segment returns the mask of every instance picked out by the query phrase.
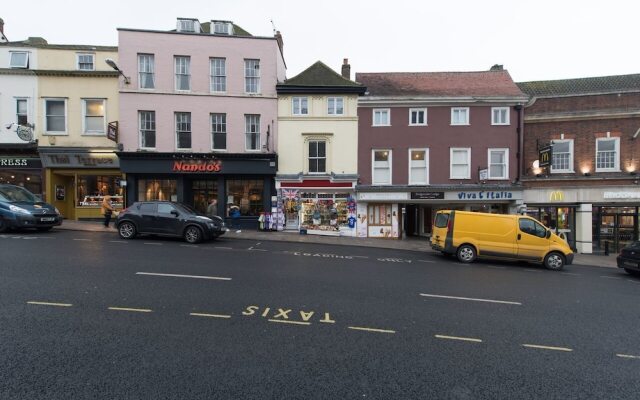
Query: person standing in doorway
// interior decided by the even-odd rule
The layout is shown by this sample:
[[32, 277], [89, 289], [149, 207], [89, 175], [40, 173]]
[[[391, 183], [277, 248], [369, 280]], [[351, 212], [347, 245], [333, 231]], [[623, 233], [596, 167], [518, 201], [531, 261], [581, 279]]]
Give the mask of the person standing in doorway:
[[101, 206], [101, 210], [103, 215], [104, 215], [104, 226], [108, 228], [111, 218], [112, 214], [114, 210], [112, 205], [111, 202], [111, 197], [110, 195], [106, 195], [103, 199]]
[[211, 200], [210, 198], [209, 205], [207, 206], [206, 215], [209, 217], [216, 216], [217, 214], [217, 200], [212, 198]]

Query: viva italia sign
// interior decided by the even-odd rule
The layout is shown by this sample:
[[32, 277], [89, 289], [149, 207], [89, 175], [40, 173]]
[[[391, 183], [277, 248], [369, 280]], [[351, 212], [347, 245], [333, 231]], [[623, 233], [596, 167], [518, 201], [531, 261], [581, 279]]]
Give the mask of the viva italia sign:
[[496, 200], [513, 199], [513, 193], [505, 191], [480, 191], [478, 192], [461, 192], [457, 193], [457, 198], [460, 200], [471, 200], [473, 199], [478, 200], [482, 200], [489, 199], [487, 200], [498, 199]]

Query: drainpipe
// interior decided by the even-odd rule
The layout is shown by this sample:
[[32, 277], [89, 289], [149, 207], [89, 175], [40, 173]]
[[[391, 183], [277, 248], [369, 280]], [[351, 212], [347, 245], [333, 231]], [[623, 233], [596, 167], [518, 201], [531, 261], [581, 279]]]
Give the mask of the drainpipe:
[[517, 176], [517, 182], [520, 182], [521, 177], [521, 173], [523, 170], [524, 155], [523, 154], [523, 140], [524, 120], [523, 116], [524, 108], [520, 103], [514, 107], [518, 112], [517, 138]]

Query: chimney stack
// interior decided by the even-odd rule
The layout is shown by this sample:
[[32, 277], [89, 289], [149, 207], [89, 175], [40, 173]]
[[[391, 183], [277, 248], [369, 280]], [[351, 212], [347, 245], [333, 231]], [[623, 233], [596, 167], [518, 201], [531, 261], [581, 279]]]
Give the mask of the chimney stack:
[[490, 69], [490, 71], [502, 71], [504, 70], [503, 65], [499, 64], [494, 64]]
[[0, 18], [0, 34], [4, 35], [4, 22], [2, 18]]
[[341, 68], [342, 76], [343, 78], [351, 80], [350, 79], [350, 73], [351, 69], [350, 65], [348, 61], [348, 58], [344, 58], [343, 61], [342, 70]]
[[276, 31], [275, 35], [273, 36], [275, 37], [281, 52], [284, 53], [283, 46], [283, 39], [280, 31]]

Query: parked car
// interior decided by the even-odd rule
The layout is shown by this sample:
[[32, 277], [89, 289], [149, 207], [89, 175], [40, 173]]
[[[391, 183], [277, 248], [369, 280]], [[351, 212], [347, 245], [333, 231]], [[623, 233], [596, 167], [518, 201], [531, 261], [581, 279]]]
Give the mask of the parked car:
[[10, 229], [36, 229], [40, 231], [47, 231], [51, 229], [55, 226], [61, 225], [63, 219], [58, 209], [51, 205], [42, 201], [35, 195], [22, 187], [8, 184], [0, 184], [0, 233], [4, 232]]
[[635, 241], [621, 249], [621, 250], [617, 258], [617, 264], [619, 268], [623, 268], [628, 274], [636, 276], [640, 276], [640, 241]]
[[520, 215], [507, 215], [447, 210], [437, 211], [433, 226], [431, 242], [432, 248], [447, 254], [456, 255], [460, 262], [467, 263], [475, 261], [477, 257], [484, 258], [513, 259], [535, 262], [541, 262], [547, 269], [558, 270], [573, 262], [574, 254], [567, 242], [562, 239], [531, 217]]
[[145, 202], [137, 202], [120, 212], [116, 220], [116, 226], [120, 236], [124, 239], [133, 239], [139, 234], [147, 234], [171, 237], [183, 237], [188, 243], [197, 243], [201, 241], [214, 239], [224, 234], [228, 231], [222, 218], [215, 216], [209, 217], [201, 215], [190, 207], [180, 203], [164, 201], [147, 201]]

